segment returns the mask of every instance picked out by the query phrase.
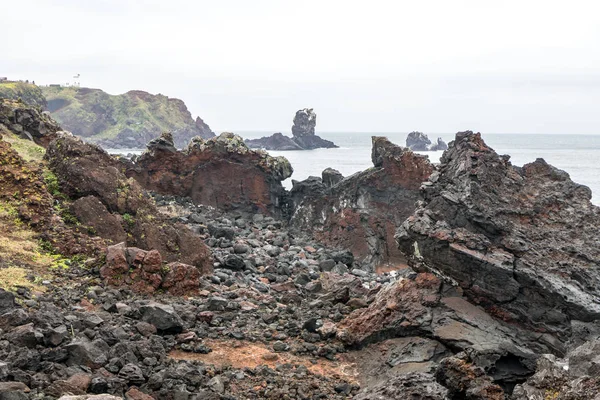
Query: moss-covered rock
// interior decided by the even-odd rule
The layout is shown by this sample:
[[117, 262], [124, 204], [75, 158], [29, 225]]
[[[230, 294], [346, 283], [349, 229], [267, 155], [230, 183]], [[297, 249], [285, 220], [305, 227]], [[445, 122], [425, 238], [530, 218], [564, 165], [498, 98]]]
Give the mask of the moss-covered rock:
[[208, 138], [215, 135], [199, 117], [195, 121], [183, 101], [160, 94], [156, 95], [141, 91], [130, 91], [121, 95], [111, 95], [99, 89], [72, 87], [43, 87], [42, 90], [48, 102], [48, 109], [54, 118], [66, 129], [88, 141], [96, 143], [106, 148], [142, 148], [148, 142], [165, 131], [172, 131], [176, 147], [186, 147], [192, 137], [197, 136]]
[[10, 81], [6, 82], [0, 82], [0, 99], [21, 100], [25, 103], [30, 105], [37, 106], [43, 109], [47, 108], [47, 103], [41, 88], [33, 84], [22, 82], [13, 82]]

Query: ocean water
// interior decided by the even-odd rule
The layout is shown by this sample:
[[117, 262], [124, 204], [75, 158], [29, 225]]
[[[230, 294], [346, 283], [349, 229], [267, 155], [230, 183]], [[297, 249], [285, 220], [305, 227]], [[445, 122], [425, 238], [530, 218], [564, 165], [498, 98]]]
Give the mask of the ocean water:
[[[521, 166], [542, 157], [549, 163], [569, 173], [573, 181], [588, 186], [593, 192], [592, 202], [600, 206], [600, 135], [578, 135], [574, 134], [556, 135], [530, 134], [482, 134], [483, 139], [498, 153], [511, 155], [511, 164]], [[385, 136], [394, 143], [404, 146], [407, 133], [357, 133], [327, 132], [318, 134], [325, 139], [331, 140], [341, 148], [335, 149], [319, 149], [308, 151], [268, 151], [275, 156], [285, 156], [291, 163], [294, 169], [293, 177], [283, 182], [287, 188], [291, 188], [293, 180], [302, 180], [310, 176], [321, 176], [321, 172], [328, 167], [339, 170], [343, 175], [347, 176], [372, 166], [371, 157], [371, 136]], [[235, 132], [246, 138], [257, 138], [270, 135], [270, 132], [256, 132]], [[438, 163], [443, 152], [419, 152], [429, 156], [431, 162]], [[438, 136], [448, 143], [454, 138], [454, 134], [429, 135], [433, 142]]]

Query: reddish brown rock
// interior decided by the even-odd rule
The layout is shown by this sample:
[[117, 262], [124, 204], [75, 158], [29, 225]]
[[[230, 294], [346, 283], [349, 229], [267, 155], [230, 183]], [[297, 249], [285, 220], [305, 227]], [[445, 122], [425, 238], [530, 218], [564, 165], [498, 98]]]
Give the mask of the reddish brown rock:
[[137, 159], [134, 164], [127, 164], [127, 176], [135, 178], [143, 187], [161, 194], [190, 197], [195, 203], [208, 205], [227, 210], [242, 210], [277, 215], [285, 214], [285, 191], [280, 182], [290, 176], [293, 169], [284, 157], [271, 157], [266, 152], [250, 150], [239, 136], [229, 133], [223, 133], [219, 136], [205, 141], [198, 137], [193, 139], [188, 148], [178, 152], [173, 145], [172, 136], [166, 134], [148, 144], [148, 150]]
[[100, 270], [100, 275], [109, 285], [118, 286], [129, 286], [134, 292], [150, 294], [159, 289], [164, 289], [167, 293], [180, 296], [194, 294], [198, 292], [202, 270], [195, 266], [174, 262], [164, 265], [160, 254], [157, 250], [146, 251], [136, 248], [127, 248], [124, 242], [108, 247], [106, 255], [106, 261]]
[[138, 389], [135, 387], [131, 387], [125, 394], [125, 399], [128, 400], [153, 400], [155, 399], [151, 396], [142, 392]]
[[[46, 156], [50, 167], [57, 177], [62, 192], [76, 203], [81, 199], [88, 204], [97, 199], [113, 217], [122, 222], [122, 227], [126, 233], [127, 245], [144, 249], [156, 249], [164, 260], [181, 262], [197, 266], [203, 274], [213, 269], [209, 258], [209, 251], [201, 238], [184, 225], [170, 222], [167, 217], [159, 213], [153, 200], [149, 197], [135, 180], [126, 177], [123, 171], [124, 166], [99, 147], [84, 142], [70, 135], [63, 135], [49, 144]], [[96, 215], [103, 220], [94, 220], [94, 213], [79, 213], [86, 216], [86, 225], [102, 227], [102, 222], [111, 218], [98, 206], [99, 211]], [[114, 232], [105, 227], [96, 232], [110, 241], [122, 236], [120, 231]]]
[[169, 264], [166, 266], [167, 272], [162, 283], [162, 287], [168, 292], [174, 295], [179, 295], [190, 294], [198, 291], [200, 280], [200, 272], [197, 267], [175, 262]]
[[375, 168], [368, 169], [329, 186], [324, 184], [320, 178], [310, 178], [302, 182], [295, 182], [291, 193], [293, 205], [291, 225], [298, 229], [312, 232], [315, 238], [326, 245], [349, 249], [362, 264], [371, 267], [387, 264], [405, 263], [405, 258], [398, 249], [394, 237], [395, 231], [407, 217], [411, 215], [415, 209], [421, 183], [427, 179], [434, 169], [428, 158], [393, 144], [383, 137], [373, 137], [372, 160]]
[[110, 213], [101, 201], [97, 198], [93, 196], [86, 196], [75, 201], [71, 206], [71, 211], [78, 221], [89, 228], [92, 234], [97, 235], [106, 239], [112, 243], [118, 243], [127, 240], [127, 234], [122, 225], [122, 219], [120, 216]]

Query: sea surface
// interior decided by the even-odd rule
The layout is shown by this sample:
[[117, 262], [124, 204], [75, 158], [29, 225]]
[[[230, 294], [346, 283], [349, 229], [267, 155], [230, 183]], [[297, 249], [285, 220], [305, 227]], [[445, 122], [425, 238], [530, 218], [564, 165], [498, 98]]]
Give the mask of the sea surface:
[[[588, 186], [593, 192], [592, 202], [600, 206], [600, 135], [556, 134], [481, 134], [485, 142], [500, 154], [508, 154], [513, 165], [521, 166], [542, 157], [549, 163], [569, 173], [573, 181]], [[373, 166], [371, 160], [371, 136], [384, 136], [394, 143], [404, 146], [407, 133], [382, 133], [372, 132], [358, 133], [336, 132], [317, 132], [323, 138], [332, 141], [341, 147], [334, 149], [320, 149], [305, 151], [268, 151], [272, 156], [284, 156], [290, 161], [294, 170], [293, 176], [282, 183], [288, 188], [292, 188], [292, 180], [303, 180], [310, 176], [321, 176], [321, 172], [328, 167], [336, 169], [347, 176]], [[241, 131], [236, 133], [247, 139], [258, 138], [271, 135], [273, 132], [259, 131]], [[454, 139], [454, 134], [428, 134], [429, 138], [434, 142], [439, 136], [447, 143]], [[429, 156], [431, 162], [438, 164], [443, 151], [435, 152], [418, 152]], [[108, 149], [112, 153], [141, 153], [140, 149], [114, 150]]]
[[[481, 134], [485, 142], [500, 154], [508, 154], [513, 165], [521, 166], [542, 157], [549, 163], [569, 173], [573, 181], [588, 186], [593, 192], [592, 202], [600, 206], [600, 135], [556, 134]], [[293, 177], [283, 182], [287, 188], [291, 188], [293, 180], [302, 180], [310, 176], [321, 176], [321, 172], [328, 167], [336, 169], [346, 176], [371, 167], [371, 136], [385, 136], [395, 144], [404, 145], [407, 133], [360, 133], [326, 132], [317, 134], [323, 138], [332, 141], [341, 147], [337, 149], [319, 149], [307, 151], [268, 151], [275, 156], [285, 156], [291, 163], [294, 170]], [[258, 138], [272, 134], [268, 132], [235, 132], [246, 138]], [[428, 134], [433, 143], [438, 136], [448, 143], [454, 139], [454, 134]], [[438, 163], [443, 152], [418, 152], [428, 155], [431, 162]]]

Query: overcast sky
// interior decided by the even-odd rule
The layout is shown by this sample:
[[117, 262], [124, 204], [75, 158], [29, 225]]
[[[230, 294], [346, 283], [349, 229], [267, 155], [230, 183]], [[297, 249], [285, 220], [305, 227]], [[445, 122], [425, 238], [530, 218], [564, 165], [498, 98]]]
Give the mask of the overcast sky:
[[199, 115], [216, 130], [260, 130], [289, 132], [294, 113], [298, 108], [313, 107], [318, 115], [317, 131], [400, 132], [418, 130], [437, 134], [469, 129], [490, 133], [600, 133], [600, 1], [506, 0], [441, 1], [265, 0], [144, 0], [0, 0], [2, 40], [0, 75], [20, 79], [32, 79], [41, 84], [68, 82], [75, 73], [80, 73], [82, 86], [97, 87], [115, 95], [135, 88], [183, 99], [194, 116]]

